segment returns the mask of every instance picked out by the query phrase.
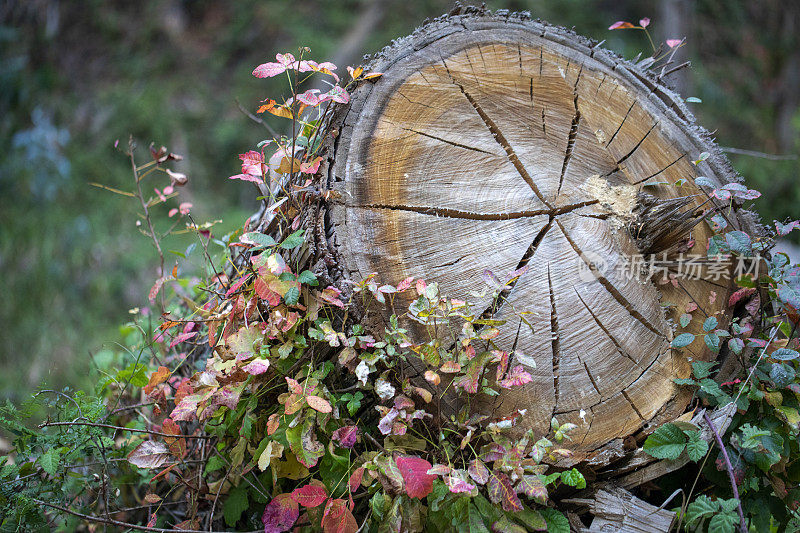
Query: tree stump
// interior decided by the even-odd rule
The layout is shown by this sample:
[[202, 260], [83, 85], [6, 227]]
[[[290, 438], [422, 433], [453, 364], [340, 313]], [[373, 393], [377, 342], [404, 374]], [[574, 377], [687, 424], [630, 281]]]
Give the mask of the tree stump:
[[[485, 269], [500, 275], [528, 266], [528, 270], [504, 295], [494, 316], [513, 322], [495, 342], [508, 351], [516, 344], [514, 364], [525, 364], [535, 381], [505, 392], [479, 408], [497, 418], [524, 412], [514, 431], [547, 434], [552, 417], [578, 425], [571, 437], [576, 461], [586, 459], [604, 464], [622, 455], [622, 440], [679, 416], [687, 406], [691, 394], [680, 391], [671, 380], [688, 377], [690, 360], [711, 360], [717, 355], [704, 348], [671, 349], [674, 321], [692, 302], [704, 316], [716, 316], [724, 328], [730, 280], [682, 279], [663, 285], [631, 272], [640, 253], [669, 251], [670, 257], [691, 238], [698, 244], [687, 255], [702, 257], [712, 231], [697, 211], [714, 205], [706, 191], [694, 182], [699, 174], [718, 186], [740, 179], [679, 98], [649, 72], [566, 30], [528, 19], [527, 15], [474, 11], [437, 19], [381, 52], [369, 68], [384, 74], [374, 83], [364, 83], [351, 94], [351, 103], [332, 119], [340, 134], [330, 148], [322, 182], [338, 198], [323, 207], [325, 228], [342, 279], [358, 280], [375, 271], [388, 284], [411, 276], [437, 282], [443, 294], [472, 301], [480, 311], [492, 305], [489, 294], [475, 300], [470, 291], [480, 290]], [[736, 209], [728, 214], [732, 230], [752, 223]], [[699, 334], [702, 320], [695, 320], [687, 331]], [[520, 313], [527, 318], [517, 333]]]

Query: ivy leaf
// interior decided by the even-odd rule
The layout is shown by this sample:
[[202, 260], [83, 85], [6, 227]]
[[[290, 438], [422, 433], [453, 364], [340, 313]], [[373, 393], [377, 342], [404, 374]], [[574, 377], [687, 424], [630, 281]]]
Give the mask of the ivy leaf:
[[688, 333], [684, 333], [679, 335], [674, 338], [671, 344], [673, 348], [679, 348], [686, 347], [694, 341], [695, 337], [693, 334]]
[[432, 485], [437, 476], [426, 474], [432, 467], [431, 463], [421, 458], [408, 456], [397, 457], [396, 463], [398, 468], [405, 483], [406, 492], [410, 498], [423, 498], [432, 492]]
[[278, 494], [267, 505], [262, 516], [262, 521], [265, 533], [281, 533], [290, 530], [299, 516], [299, 505], [292, 499], [290, 494]]
[[688, 437], [688, 441], [686, 449], [688, 457], [691, 461], [696, 462], [703, 458], [709, 450], [709, 444], [700, 437], [700, 433], [697, 431], [690, 431], [686, 433]]
[[508, 477], [505, 473], [492, 472], [489, 479], [488, 488], [490, 500], [495, 503], [501, 503], [503, 510], [508, 511], [521, 511], [523, 507]]
[[304, 234], [304, 230], [298, 230], [288, 236], [281, 242], [280, 247], [284, 249], [293, 249], [303, 244], [305, 240]]
[[547, 524], [547, 529], [548, 533], [570, 533], [570, 528], [568, 520], [561, 512], [551, 508], [547, 508], [539, 510], [540, 514], [544, 517]]
[[303, 507], [312, 508], [319, 506], [328, 499], [328, 493], [324, 487], [309, 484], [294, 490], [291, 494], [291, 498]]
[[223, 506], [223, 516], [228, 527], [233, 527], [240, 518], [243, 512], [247, 510], [249, 506], [246, 486], [240, 485], [230, 492]]
[[668, 459], [673, 460], [678, 458], [686, 446], [686, 437], [683, 431], [674, 424], [668, 423], [657, 428], [646, 440], [643, 446], [644, 451], [650, 455], [658, 459]]
[[55, 476], [60, 462], [60, 453], [57, 448], [49, 448], [46, 452], [39, 457], [38, 462], [43, 470], [52, 476]]

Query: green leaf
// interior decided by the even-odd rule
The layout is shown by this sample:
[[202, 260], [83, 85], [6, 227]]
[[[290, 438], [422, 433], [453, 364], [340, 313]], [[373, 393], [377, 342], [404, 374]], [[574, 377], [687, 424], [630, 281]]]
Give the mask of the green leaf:
[[718, 512], [719, 508], [718, 502], [712, 500], [707, 496], [701, 495], [688, 505], [686, 515], [687, 525], [705, 518]]
[[282, 243], [281, 241], [280, 247], [286, 249], [293, 249], [303, 244], [304, 240], [304, 230], [299, 230], [287, 236]]
[[510, 516], [525, 526], [528, 531], [547, 531], [548, 527], [547, 522], [540, 512], [533, 510], [525, 509], [521, 511], [513, 514], [509, 513]]
[[572, 468], [571, 470], [568, 470], [561, 473], [561, 478], [562, 482], [569, 486], [575, 487], [579, 489], [582, 489], [586, 487], [586, 481], [583, 475], [576, 469]]
[[223, 458], [219, 456], [215, 455], [208, 459], [205, 470], [206, 475], [222, 468], [227, 465], [226, 464]]
[[680, 326], [685, 328], [691, 321], [692, 317], [693, 316], [687, 313], [685, 313], [680, 316], [679, 320]]
[[700, 437], [700, 433], [697, 431], [690, 431], [685, 433], [688, 437], [688, 441], [686, 449], [688, 457], [691, 461], [696, 462], [703, 458], [709, 450], [709, 444]]
[[315, 286], [320, 285], [316, 277], [310, 270], [305, 270], [300, 273], [298, 277], [298, 281], [303, 284], [311, 286]]
[[228, 527], [233, 527], [240, 518], [243, 512], [248, 509], [248, 499], [246, 485], [240, 485], [230, 492], [223, 506], [223, 516]]
[[240, 239], [240, 241], [246, 244], [254, 244], [257, 246], [252, 250], [256, 250], [262, 248], [275, 246], [276, 244], [275, 240], [271, 236], [257, 232], [250, 232], [243, 235]]
[[715, 329], [718, 325], [718, 321], [716, 317], [710, 316], [712, 317], [709, 317], [705, 320], [703, 325], [703, 329], [705, 332], [709, 332]]
[[712, 517], [708, 526], [708, 533], [735, 533], [737, 527], [739, 523], [739, 519], [737, 515], [732, 513], [719, 513]]
[[60, 462], [60, 452], [55, 448], [49, 448], [44, 454], [39, 457], [38, 461], [43, 470], [52, 476], [55, 476]]
[[658, 459], [668, 459], [673, 460], [678, 458], [686, 446], [686, 437], [683, 431], [674, 424], [665, 424], [656, 429], [646, 440], [643, 446], [644, 451], [650, 455]]
[[738, 230], [728, 232], [725, 236], [726, 241], [731, 250], [741, 255], [752, 255], [752, 242], [750, 236], [743, 232]]
[[720, 348], [720, 340], [719, 336], [715, 333], [709, 333], [704, 336], [705, 343], [709, 349], [715, 352], [718, 352]]
[[547, 529], [548, 533], [570, 533], [570, 528], [568, 520], [562, 513], [551, 508], [546, 508], [539, 511], [544, 518], [547, 524]]
[[299, 302], [300, 292], [296, 285], [294, 285], [288, 289], [284, 296], [284, 300], [287, 305], [295, 305]]
[[712, 361], [708, 362], [702, 361], [697, 361], [692, 363], [692, 374], [698, 379], [702, 379], [707, 377], [710, 375], [711, 371], [716, 364], [716, 362]]
[[797, 359], [800, 355], [797, 351], [790, 349], [785, 348], [781, 348], [774, 351], [770, 356], [771, 358], [784, 361], [789, 360]]
[[688, 333], [684, 333], [675, 337], [672, 342], [672, 348], [681, 348], [690, 345], [694, 341], [695, 337], [693, 334]]
[[697, 97], [691, 96], [692, 97], [687, 97], [685, 100], [686, 103], [701, 103], [702, 101], [701, 99]]

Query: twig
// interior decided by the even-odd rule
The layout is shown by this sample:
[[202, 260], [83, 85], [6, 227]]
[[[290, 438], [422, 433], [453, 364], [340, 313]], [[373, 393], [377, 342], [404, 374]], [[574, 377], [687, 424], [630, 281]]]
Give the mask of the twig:
[[[142, 531], [157, 533], [209, 533], [206, 531], [198, 530], [170, 529], [151, 527], [134, 524], [120, 521], [109, 518], [105, 518], [89, 515], [72, 510], [68, 508], [40, 500], [32, 497], [31, 500], [37, 503], [77, 517], [87, 521]], [[264, 530], [253, 530], [246, 533], [259, 533]], [[219, 531], [213, 533], [232, 533], [234, 532]]]
[[722, 453], [732, 488], [733, 495], [737, 502], [737, 507], [740, 520], [740, 529], [741, 533], [747, 533], [748, 531], [739, 495], [738, 488], [728, 454], [720, 435], [706, 411], [703, 414], [704, 419], [709, 426]]
[[798, 160], [798, 155], [794, 154], [771, 154], [763, 152], [751, 150], [734, 148], [732, 147], [719, 147], [723, 152], [762, 158], [769, 160]]
[[274, 138], [279, 138], [280, 136], [278, 134], [267, 122], [251, 113], [245, 108], [244, 108], [237, 98], [236, 103], [242, 113], [255, 122], [263, 125]]
[[39, 428], [54, 426], [74, 426], [78, 425], [111, 429], [136, 433], [141, 433], [172, 438], [203, 439], [210, 439], [214, 438], [213, 436], [203, 435], [180, 435], [170, 434], [148, 430], [129, 428], [107, 424], [75, 421], [76, 422], [46, 422], [39, 425]]
[[144, 212], [145, 219], [148, 225], [149, 231], [160, 258], [160, 265], [159, 278], [164, 276], [164, 256], [150, 216], [147, 203], [144, 199], [139, 176], [133, 153], [134, 147], [132, 137], [129, 141], [129, 155], [137, 189], [137, 194]]

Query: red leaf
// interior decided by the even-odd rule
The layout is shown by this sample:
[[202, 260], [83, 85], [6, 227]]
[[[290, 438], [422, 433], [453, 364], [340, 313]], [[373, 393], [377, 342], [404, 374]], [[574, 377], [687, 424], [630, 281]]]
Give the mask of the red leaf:
[[756, 288], [743, 288], [734, 292], [729, 299], [729, 306], [733, 307], [741, 300], [751, 295], [756, 292]]
[[305, 507], [313, 508], [318, 506], [325, 502], [328, 497], [327, 491], [322, 487], [314, 485], [308, 485], [295, 489], [291, 494], [291, 498], [299, 504]]
[[331, 500], [331, 503], [327, 506], [321, 523], [324, 533], [356, 533], [358, 530], [358, 525], [353, 515], [346, 505], [346, 501], [342, 499]]
[[[186, 455], [187, 447], [185, 438], [173, 438], [165, 437], [164, 440], [169, 447], [171, 453], [180, 459], [181, 459]], [[180, 428], [171, 418], [166, 418], [162, 424], [162, 432], [172, 435], [181, 435], [182, 433]]]
[[332, 412], [332, 407], [329, 402], [322, 398], [318, 396], [314, 395], [310, 395], [306, 397], [306, 401], [311, 408], [319, 412], [324, 413], [328, 413]]
[[399, 457], [396, 461], [397, 466], [403, 478], [408, 496], [414, 498], [425, 498], [432, 490], [432, 484], [437, 476], [426, 474], [433, 467], [429, 462], [421, 458], [415, 457]]
[[170, 279], [167, 277], [164, 277], [157, 279], [155, 283], [149, 291], [148, 298], [151, 303], [154, 303], [157, 295], [165, 281], [167, 281]]
[[265, 533], [280, 533], [289, 531], [299, 516], [299, 510], [298, 503], [292, 499], [291, 494], [280, 494], [274, 498], [267, 505], [262, 516], [262, 522], [265, 528]]
[[351, 492], [355, 492], [358, 488], [361, 483], [363, 476], [365, 470], [364, 467], [358, 467], [353, 473], [350, 477], [348, 481], [348, 487]]
[[191, 332], [185, 333], [180, 334], [174, 338], [170, 344], [170, 348], [178, 344], [194, 337], [197, 335], [197, 332]]
[[507, 475], [503, 473], [492, 472], [490, 476], [488, 488], [491, 501], [495, 503], [501, 503], [504, 511], [521, 511], [523, 507], [516, 493], [513, 488]]
[[618, 21], [613, 24], [608, 28], [609, 30], [622, 29], [626, 29], [635, 28], [636, 26], [629, 22], [623, 21]]
[[333, 432], [332, 439], [340, 444], [343, 448], [352, 448], [356, 443], [359, 433], [357, 426], [351, 426], [346, 426], [339, 428]]
[[522, 365], [514, 366], [506, 378], [498, 382], [499, 386], [507, 389], [513, 387], [522, 385], [533, 381], [532, 376], [526, 371]]

